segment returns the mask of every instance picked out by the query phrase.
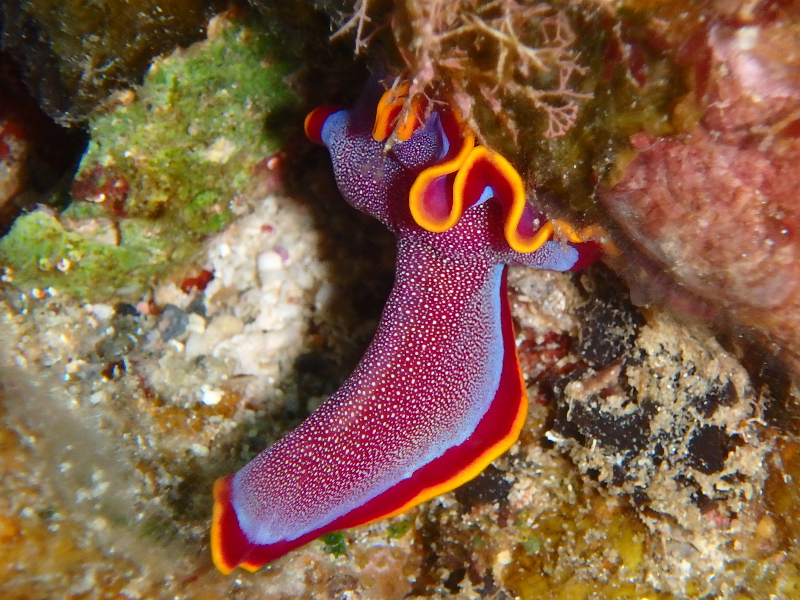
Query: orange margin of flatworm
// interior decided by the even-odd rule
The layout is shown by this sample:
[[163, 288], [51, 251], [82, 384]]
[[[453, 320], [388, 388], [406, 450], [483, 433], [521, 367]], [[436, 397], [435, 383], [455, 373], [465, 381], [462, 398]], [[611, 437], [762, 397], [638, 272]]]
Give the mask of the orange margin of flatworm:
[[[215, 502], [213, 507], [210, 542], [213, 563], [216, 567], [223, 575], [227, 575], [233, 572], [237, 567], [241, 567], [250, 572], [255, 572], [265, 565], [243, 561], [235, 565], [231, 566], [224, 560], [222, 552], [222, 542], [221, 521], [225, 503], [230, 504], [230, 488], [231, 484], [229, 478], [221, 478], [214, 482], [213, 493]], [[228, 509], [233, 510], [232, 506]]]
[[558, 219], [552, 219], [551, 221], [553, 224], [555, 232], [562, 238], [566, 238], [569, 242], [578, 243], [585, 241], [585, 236], [578, 232], [572, 225], [565, 221]]
[[246, 562], [243, 562], [238, 565], [239, 566], [252, 573], [254, 573], [261, 569], [264, 565], [250, 563]]
[[[526, 387], [519, 359], [516, 357], [516, 370], [522, 392], [519, 399], [518, 409], [508, 434], [477, 457], [466, 467], [448, 479], [436, 485], [424, 489], [397, 509], [365, 523], [365, 525], [390, 518], [400, 514], [421, 503], [452, 490], [475, 478], [498, 457], [504, 453], [517, 441], [527, 416], [528, 402]], [[255, 572], [263, 566], [244, 561], [231, 568], [223, 561], [220, 543], [221, 534], [219, 530], [222, 513], [222, 502], [217, 498], [223, 494], [222, 480], [218, 480], [214, 486], [215, 501], [212, 515], [211, 544], [213, 562], [219, 571], [226, 575], [233, 571], [237, 565], [251, 572]]]
[[528, 404], [527, 392], [520, 364], [517, 357], [517, 372], [522, 390], [518, 410], [508, 434], [476, 458], [465, 468], [446, 480], [436, 485], [424, 489], [398, 509], [370, 521], [364, 524], [374, 523], [398, 515], [419, 504], [456, 488], [471, 480], [481, 473], [491, 462], [504, 453], [516, 442], [526, 419]]
[[463, 207], [463, 198], [468, 174], [473, 165], [480, 160], [486, 160], [505, 178], [512, 190], [511, 204], [505, 217], [504, 231], [506, 239], [513, 250], [522, 253], [529, 253], [538, 250], [551, 236], [553, 232], [553, 226], [549, 221], [544, 223], [530, 240], [523, 240], [516, 231], [521, 219], [526, 203], [525, 189], [521, 177], [513, 166], [501, 155], [483, 146], [477, 146], [471, 152], [464, 162], [455, 178], [453, 194], [453, 203]]
[[457, 198], [453, 193], [453, 203], [448, 218], [440, 222], [431, 220], [425, 213], [423, 209], [425, 189], [435, 180], [460, 170], [470, 154], [475, 148], [475, 136], [470, 132], [465, 132], [462, 145], [457, 155], [449, 160], [425, 169], [416, 179], [409, 193], [409, 208], [415, 222], [428, 231], [439, 233], [446, 231], [455, 225], [460, 218], [463, 211], [463, 194]]
[[557, 236], [570, 242], [579, 243], [591, 240], [600, 244], [602, 248], [603, 254], [612, 257], [616, 257], [620, 256], [621, 252], [617, 245], [610, 238], [610, 234], [600, 224], [593, 224], [577, 230], [570, 224], [564, 220], [553, 219], [552, 222], [554, 226]]
[[210, 543], [213, 563], [222, 574], [227, 575], [231, 573], [236, 567], [229, 567], [223, 557], [221, 545], [222, 545], [221, 519], [224, 508], [221, 499], [224, 493], [223, 487], [226, 485], [223, 481], [223, 477], [215, 481], [213, 488], [214, 503], [213, 507], [211, 527]]

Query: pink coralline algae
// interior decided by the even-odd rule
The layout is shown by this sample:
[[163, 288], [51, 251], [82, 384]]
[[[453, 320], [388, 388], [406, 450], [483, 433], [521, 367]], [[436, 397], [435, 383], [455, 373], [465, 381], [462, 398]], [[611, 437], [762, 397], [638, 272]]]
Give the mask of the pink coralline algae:
[[724, 315], [724, 321], [752, 328], [757, 339], [779, 352], [795, 375], [800, 375], [800, 240], [797, 229], [800, 218], [800, 138], [800, 23], [776, 23], [711, 26], [694, 57], [695, 89], [681, 104], [693, 104], [701, 119], [678, 136], [654, 138], [643, 132], [630, 137], [635, 156], [624, 168], [620, 180], [600, 198], [629, 241], [644, 253], [637, 267], [623, 268], [634, 283], [634, 291], [658, 295], [701, 316]]

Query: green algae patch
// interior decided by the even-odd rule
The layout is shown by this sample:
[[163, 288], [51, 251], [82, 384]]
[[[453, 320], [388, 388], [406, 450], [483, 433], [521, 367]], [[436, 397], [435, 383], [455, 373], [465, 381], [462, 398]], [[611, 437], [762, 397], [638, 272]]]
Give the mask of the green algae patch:
[[0, 241], [0, 256], [6, 267], [5, 277], [21, 288], [51, 288], [66, 290], [80, 298], [97, 298], [121, 295], [144, 288], [153, 272], [152, 266], [164, 263], [169, 254], [168, 243], [146, 223], [131, 220], [121, 224], [119, 234], [123, 241], [116, 245], [93, 239], [68, 229], [53, 215], [44, 211], [37, 211], [18, 218], [9, 234]]
[[91, 121], [91, 143], [75, 180], [80, 183], [89, 179], [98, 167], [114, 169], [124, 175], [129, 190], [120, 210], [127, 216], [173, 220], [195, 232], [215, 231], [231, 219], [229, 205], [251, 178], [255, 165], [278, 149], [282, 141], [268, 125], [269, 116], [291, 105], [293, 97], [283, 82], [289, 68], [269, 62], [274, 41], [267, 33], [231, 22], [220, 22], [209, 27], [209, 41], [178, 52], [152, 66], [144, 86], [137, 91], [135, 100]]
[[325, 545], [325, 551], [335, 557], [339, 556], [346, 555], [347, 551], [347, 543], [342, 532], [335, 532], [324, 535], [319, 538]]
[[406, 518], [396, 523], [391, 523], [387, 529], [387, 537], [390, 539], [400, 539], [404, 537], [411, 529], [412, 525], [411, 520]]
[[154, 63], [141, 87], [120, 96], [117, 105], [90, 118], [91, 140], [72, 187], [73, 202], [60, 216], [38, 211], [22, 217], [0, 244], [0, 265], [6, 269], [4, 279], [22, 288], [55, 288], [60, 292], [93, 301], [116, 296], [137, 296], [156, 278], [181, 265], [198, 251], [203, 238], [230, 223], [237, 207], [250, 201], [266, 169], [260, 168], [282, 145], [285, 129], [271, 124], [297, 104], [284, 79], [294, 65], [276, 62], [276, 39], [256, 25], [217, 18], [209, 24], [209, 39]]

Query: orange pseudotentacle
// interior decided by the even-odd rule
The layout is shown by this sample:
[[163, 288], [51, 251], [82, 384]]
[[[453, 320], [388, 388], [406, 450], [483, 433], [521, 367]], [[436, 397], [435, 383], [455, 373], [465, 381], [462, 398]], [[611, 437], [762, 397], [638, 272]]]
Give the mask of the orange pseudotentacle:
[[409, 83], [403, 83], [384, 92], [377, 106], [376, 115], [373, 131], [373, 140], [378, 141], [383, 141], [394, 135], [397, 140], [406, 141], [422, 124], [424, 120], [424, 114], [427, 107], [427, 97], [420, 95], [415, 95], [409, 103], [408, 97]]

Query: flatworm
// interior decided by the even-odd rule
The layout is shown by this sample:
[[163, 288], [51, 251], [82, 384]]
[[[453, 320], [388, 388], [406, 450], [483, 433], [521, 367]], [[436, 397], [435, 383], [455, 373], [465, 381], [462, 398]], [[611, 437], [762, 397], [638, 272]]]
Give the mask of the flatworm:
[[403, 88], [382, 95], [369, 89], [352, 111], [320, 107], [305, 120], [308, 137], [328, 147], [339, 189], [350, 204], [384, 223], [398, 238], [396, 279], [373, 340], [351, 377], [304, 422], [237, 472], [215, 482], [211, 540], [213, 561], [221, 572], [230, 573], [237, 565], [253, 571], [321, 535], [390, 517], [472, 479], [516, 441], [526, 416], [527, 397], [516, 352], [513, 327], [506, 295], [506, 265], [513, 264], [563, 271], [583, 268], [596, 260], [600, 247], [571, 233], [567, 241], [552, 240], [554, 226], [526, 200], [521, 178], [506, 159], [480, 145], [454, 112], [444, 107], [430, 110], [424, 100], [408, 102]]

